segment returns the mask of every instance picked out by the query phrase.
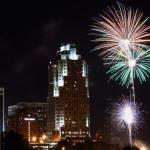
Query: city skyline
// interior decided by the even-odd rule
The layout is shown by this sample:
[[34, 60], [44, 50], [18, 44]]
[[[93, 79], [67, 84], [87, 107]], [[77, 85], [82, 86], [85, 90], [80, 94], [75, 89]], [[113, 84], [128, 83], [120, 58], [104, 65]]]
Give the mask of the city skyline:
[[[107, 123], [106, 120], [106, 109], [109, 105], [109, 102], [121, 96], [121, 94], [128, 95], [128, 92], [126, 88], [120, 88], [117, 83], [108, 80], [110, 79], [105, 74], [105, 68], [102, 64], [101, 58], [97, 56], [98, 52], [91, 52], [95, 44], [89, 41], [93, 38], [89, 35], [92, 22], [92, 18], [96, 17], [100, 13], [109, 5], [113, 5], [113, 1], [109, 1], [105, 2], [101, 2], [95, 1], [87, 4], [76, 2], [72, 3], [54, 4], [46, 6], [44, 3], [34, 6], [33, 11], [31, 6], [24, 7], [19, 8], [10, 15], [11, 9], [7, 12], [10, 12], [4, 17], [8, 17], [8, 20], [3, 19], [3, 24], [1, 24], [1, 38], [0, 42], [1, 50], [1, 60], [0, 62], [2, 70], [0, 77], [0, 84], [5, 87], [6, 99], [5, 98], [7, 105], [15, 104], [16, 102], [29, 99], [34, 99], [32, 100], [41, 99], [46, 100], [47, 94], [47, 66], [50, 59], [54, 57], [62, 42], [77, 43], [77, 48], [89, 65], [89, 80], [91, 103], [91, 111], [92, 119], [91, 123], [93, 134], [96, 130], [100, 130], [104, 135], [109, 136], [107, 132], [105, 132]], [[148, 99], [150, 96], [149, 92], [150, 78], [147, 82], [141, 85], [137, 83], [135, 85], [136, 89], [137, 101], [143, 103], [143, 108], [148, 112], [145, 117], [144, 127], [140, 130], [143, 134], [143, 138], [148, 139], [148, 130], [150, 121], [148, 113], [150, 112]], [[119, 1], [135, 8], [140, 8], [143, 12], [145, 17], [150, 15], [147, 5], [143, 6], [142, 2], [131, 1], [133, 2], [125, 1]], [[21, 11], [20, 8], [24, 8], [25, 11]], [[19, 9], [21, 14], [18, 14]]]

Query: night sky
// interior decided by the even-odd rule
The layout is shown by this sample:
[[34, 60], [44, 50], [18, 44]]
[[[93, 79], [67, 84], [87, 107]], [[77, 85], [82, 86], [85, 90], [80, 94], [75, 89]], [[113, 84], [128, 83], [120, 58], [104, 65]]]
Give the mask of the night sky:
[[[92, 136], [98, 129], [107, 140], [110, 135], [108, 131], [109, 125], [108, 116], [106, 111], [111, 103], [123, 95], [128, 95], [129, 93], [125, 87], [121, 87], [118, 83], [109, 80], [109, 78], [106, 74], [106, 68], [103, 66], [101, 58], [97, 56], [99, 52], [90, 52], [97, 45], [91, 41], [93, 37], [89, 34], [91, 31], [92, 18], [96, 17], [100, 13], [109, 5], [115, 4], [114, 0], [107, 0], [107, 3], [102, 0], [91, 0], [90, 2], [84, 1], [73, 1], [53, 2], [52, 0], [48, 3], [42, 1], [33, 3], [32, 2], [20, 3], [12, 1], [11, 3], [1, 3], [0, 8], [0, 82], [0, 86], [5, 86], [5, 97], [6, 105], [10, 105], [15, 104], [20, 101], [46, 101], [47, 93], [47, 67], [50, 60], [56, 56], [56, 52], [59, 48], [61, 43], [66, 42], [76, 43], [78, 51], [87, 62], [89, 66], [89, 81], [90, 89], [91, 111], [91, 120]], [[144, 115], [145, 122], [143, 126], [139, 131], [137, 137], [148, 141], [150, 137], [149, 133], [150, 123], [150, 79], [141, 85], [137, 81], [135, 84], [136, 99], [138, 103], [142, 103], [142, 108], [146, 111]], [[145, 17], [150, 16], [150, 13], [148, 1], [144, 0], [131, 0], [119, 0], [124, 4], [132, 6], [132, 8], [138, 8], [143, 12]], [[148, 21], [148, 22], [150, 26], [150, 21]]]

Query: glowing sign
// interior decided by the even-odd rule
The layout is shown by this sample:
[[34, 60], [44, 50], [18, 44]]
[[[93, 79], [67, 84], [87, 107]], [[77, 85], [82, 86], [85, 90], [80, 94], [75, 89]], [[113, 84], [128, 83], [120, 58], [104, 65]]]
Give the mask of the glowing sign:
[[35, 121], [35, 118], [24, 118], [25, 121]]

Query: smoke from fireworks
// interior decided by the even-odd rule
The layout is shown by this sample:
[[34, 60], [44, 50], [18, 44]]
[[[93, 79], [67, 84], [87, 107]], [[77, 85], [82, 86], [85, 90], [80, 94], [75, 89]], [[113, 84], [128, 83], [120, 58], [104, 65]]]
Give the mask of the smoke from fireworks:
[[98, 42], [99, 44], [95, 49], [95, 50], [102, 49], [103, 51], [99, 53], [102, 55], [111, 55], [115, 52], [116, 56], [117, 55], [123, 54], [128, 55], [128, 50], [130, 49], [135, 50], [135, 51], [139, 49], [140, 46], [145, 47], [148, 42], [150, 42], [150, 34], [149, 32], [150, 26], [146, 26], [145, 24], [148, 18], [142, 20], [143, 14], [141, 13], [137, 10], [133, 10], [129, 7], [130, 8], [126, 8], [123, 4], [117, 3], [118, 4], [116, 8], [112, 6], [113, 7], [108, 7], [107, 11], [105, 11], [103, 15], [100, 15], [100, 18], [95, 19], [95, 22], [92, 29], [97, 38], [94, 41]]
[[142, 141], [140, 140], [135, 139], [137, 140], [134, 141], [134, 145], [140, 149], [141, 150], [150, 150], [149, 146]]

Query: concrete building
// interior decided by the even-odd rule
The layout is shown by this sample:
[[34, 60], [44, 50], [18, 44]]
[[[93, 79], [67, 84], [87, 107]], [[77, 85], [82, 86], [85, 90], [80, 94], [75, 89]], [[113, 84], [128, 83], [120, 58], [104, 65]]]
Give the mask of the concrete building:
[[57, 57], [53, 60], [54, 61], [49, 63], [48, 68], [48, 124], [47, 129], [48, 127], [48, 132], [51, 136], [54, 132], [59, 132], [60, 136], [63, 138], [88, 138], [90, 135], [90, 115], [89, 102], [88, 79], [88, 68], [86, 62], [87, 61], [82, 60], [80, 55], [77, 52], [76, 45], [74, 44], [62, 44], [59, 51], [57, 53]]
[[4, 103], [4, 88], [0, 88], [0, 133], [4, 131], [5, 131], [5, 116]]
[[[47, 103], [33, 102], [20, 102], [16, 104], [18, 105], [9, 106], [8, 109], [8, 115], [7, 126], [7, 130], [12, 130], [17, 131], [22, 134], [24, 135], [24, 136], [29, 142], [34, 142], [39, 140], [39, 139], [42, 135], [47, 133]], [[32, 140], [33, 138], [33, 141]]]

